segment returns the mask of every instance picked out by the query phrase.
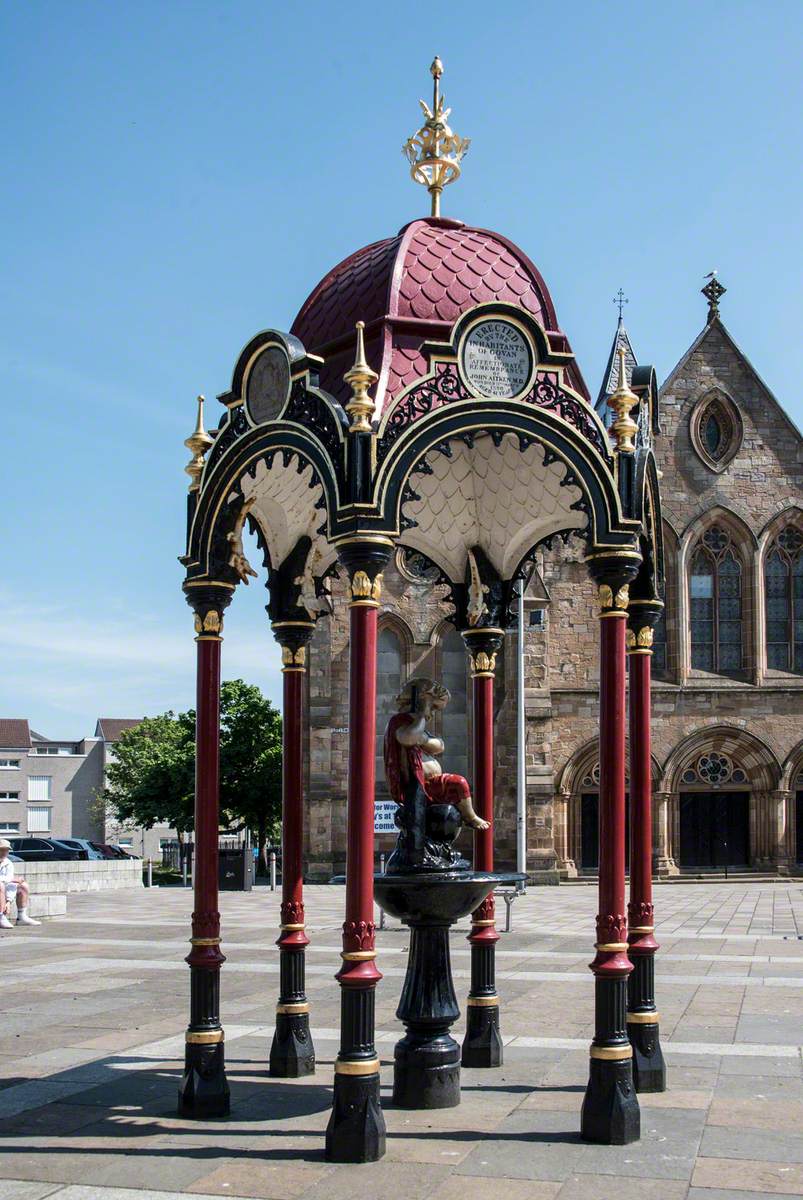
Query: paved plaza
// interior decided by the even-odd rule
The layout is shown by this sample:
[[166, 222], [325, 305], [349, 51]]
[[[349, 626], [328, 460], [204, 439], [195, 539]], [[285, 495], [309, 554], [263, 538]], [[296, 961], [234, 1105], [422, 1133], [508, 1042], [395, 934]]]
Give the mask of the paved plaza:
[[[329, 1113], [339, 1010], [337, 971], [343, 888], [308, 888], [308, 984], [319, 1072], [308, 1081], [272, 1081], [265, 1071], [278, 981], [278, 893], [223, 894], [222, 1008], [233, 1109], [228, 1120], [193, 1122], [175, 1116], [188, 1002], [189, 892], [175, 889], [70, 897], [68, 916], [33, 930], [14, 929], [0, 940], [4, 988], [0, 1070], [0, 1200], [110, 1200], [171, 1194], [316, 1200], [597, 1200], [716, 1200], [803, 1195], [803, 886], [798, 882], [754, 883], [670, 884], [656, 889], [658, 937], [657, 993], [670, 1087], [664, 1095], [642, 1096], [642, 1141], [621, 1149], [586, 1145], [578, 1137], [579, 1113], [587, 1072], [593, 1001], [591, 958], [596, 891], [586, 886], [533, 889], [513, 907], [513, 930], [498, 945], [498, 981], [506, 1046], [506, 1065], [497, 1071], [464, 1071], [462, 1105], [442, 1112], [406, 1112], [391, 1106], [392, 1047], [400, 1032], [395, 1016], [409, 934], [395, 924], [378, 934], [378, 964], [385, 977], [376, 994], [387, 1135], [387, 1157], [366, 1166], [332, 1166], [323, 1159], [323, 1133]], [[469, 958], [465, 923], [451, 939], [455, 980], [461, 1001], [468, 990]]]

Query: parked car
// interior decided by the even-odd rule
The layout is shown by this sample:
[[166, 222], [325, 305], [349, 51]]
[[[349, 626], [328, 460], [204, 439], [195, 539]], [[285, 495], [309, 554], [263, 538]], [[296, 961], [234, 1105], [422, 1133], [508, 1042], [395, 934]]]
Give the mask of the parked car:
[[96, 849], [95, 844], [86, 839], [74, 838], [63, 838], [59, 839], [63, 844], [78, 850], [87, 850], [87, 857], [91, 860], [101, 860], [105, 857], [99, 849]]
[[84, 849], [77, 849], [64, 843], [60, 839], [33, 837], [20, 837], [9, 839], [13, 854], [23, 861], [65, 861], [88, 860], [88, 852]]
[[94, 842], [88, 843], [97, 853], [99, 857], [106, 859], [128, 859], [141, 857], [118, 846], [110, 844]]

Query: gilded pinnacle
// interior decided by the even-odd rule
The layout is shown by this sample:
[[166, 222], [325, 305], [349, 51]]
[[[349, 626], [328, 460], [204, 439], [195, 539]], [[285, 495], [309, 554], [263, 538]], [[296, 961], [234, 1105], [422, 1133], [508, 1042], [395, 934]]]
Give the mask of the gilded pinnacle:
[[440, 93], [440, 79], [443, 73], [443, 64], [436, 55], [429, 70], [433, 77], [433, 99], [431, 109], [424, 100], [419, 101], [425, 117], [424, 123], [404, 144], [403, 151], [411, 166], [411, 178], [426, 187], [431, 197], [431, 217], [440, 217], [440, 198], [444, 188], [458, 179], [461, 172], [460, 163], [470, 144], [470, 139], [460, 137], [451, 130], [447, 122], [452, 109], [444, 108], [444, 100]]
[[197, 417], [195, 429], [191, 435], [185, 440], [184, 445], [192, 452], [192, 458], [185, 468], [185, 472], [192, 478], [189, 487], [190, 492], [199, 490], [200, 484], [200, 478], [204, 463], [204, 456], [213, 443], [213, 439], [205, 430], [203, 422], [203, 406], [205, 397], [200, 394], [197, 398]]
[[608, 397], [608, 404], [616, 416], [611, 428], [616, 438], [618, 451], [631, 454], [636, 449], [633, 440], [638, 428], [629, 411], [638, 403], [638, 398], [632, 391], [627, 381], [626, 354], [624, 347], [618, 349], [619, 363], [619, 372], [616, 390]]
[[355, 362], [343, 378], [352, 391], [352, 398], [345, 407], [352, 419], [349, 432], [371, 432], [371, 421], [375, 408], [374, 401], [368, 393], [368, 388], [379, 380], [378, 374], [372, 370], [365, 357], [364, 334], [364, 322], [358, 320], [356, 324], [357, 340]]

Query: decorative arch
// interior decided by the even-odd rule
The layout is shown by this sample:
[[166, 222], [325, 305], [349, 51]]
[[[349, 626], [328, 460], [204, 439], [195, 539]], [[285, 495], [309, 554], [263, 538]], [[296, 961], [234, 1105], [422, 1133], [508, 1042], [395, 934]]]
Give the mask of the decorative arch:
[[[599, 738], [592, 738], [579, 747], [566, 761], [557, 776], [556, 785], [556, 795], [563, 801], [564, 811], [562, 818], [565, 828], [561, 831], [564, 848], [564, 870], [571, 875], [576, 874], [577, 868], [583, 869], [584, 821], [584, 797], [599, 791]], [[659, 762], [653, 753], [651, 757], [653, 791], [659, 791], [662, 775]], [[626, 742], [626, 765], [630, 760], [629, 737]], [[629, 781], [629, 766], [626, 766], [627, 776]]]
[[681, 869], [701, 869], [768, 864], [778, 861], [778, 826], [775, 796], [781, 773], [778, 757], [770, 745], [745, 729], [719, 724], [700, 729], [683, 739], [669, 755], [664, 767], [668, 804], [668, 851]]
[[697, 401], [690, 416], [690, 436], [694, 449], [707, 468], [716, 473], [724, 471], [740, 449], [744, 437], [743, 422], [738, 407], [725, 391], [718, 386], [709, 390]]
[[783, 764], [780, 783], [780, 787], [784, 790], [803, 789], [803, 740], [801, 740], [789, 754]]
[[[752, 733], [739, 727], [719, 724], [700, 729], [685, 737], [668, 755], [663, 767], [666, 790], [677, 793], [683, 786], [706, 786], [707, 781], [702, 777], [697, 785], [683, 780], [684, 772], [695, 767], [701, 757], [718, 755], [729, 759], [734, 768], [743, 772], [746, 778], [737, 780], [742, 785], [749, 785], [763, 791], [778, 788], [781, 770], [777, 755], [767, 743]], [[722, 784], [727, 782], [731, 776], [722, 778]]]
[[411, 653], [415, 642], [414, 633], [407, 621], [397, 611], [381, 610], [378, 619], [378, 635], [387, 630], [392, 633], [398, 638], [403, 650], [405, 673], [409, 673]]

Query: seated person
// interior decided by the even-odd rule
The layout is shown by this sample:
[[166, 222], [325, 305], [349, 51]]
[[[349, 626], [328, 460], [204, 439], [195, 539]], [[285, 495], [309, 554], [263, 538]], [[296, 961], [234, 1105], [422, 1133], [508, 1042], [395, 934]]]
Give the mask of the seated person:
[[42, 923], [28, 915], [29, 888], [24, 878], [15, 878], [15, 864], [8, 855], [12, 848], [8, 840], [0, 837], [0, 928], [13, 928], [8, 916], [12, 901], [16, 903], [17, 914], [16, 925], [38, 926]]
[[426, 677], [417, 677], [408, 681], [396, 701], [399, 712], [391, 718], [386, 729], [384, 744], [384, 758], [387, 783], [391, 796], [399, 806], [404, 803], [404, 789], [412, 777], [416, 778], [430, 804], [452, 804], [457, 808], [463, 823], [473, 829], [484, 830], [489, 829], [489, 822], [479, 817], [474, 810], [469, 784], [462, 776], [443, 772], [438, 757], [444, 750], [444, 742], [427, 729], [428, 720], [446, 707], [451, 695], [446, 687]]

